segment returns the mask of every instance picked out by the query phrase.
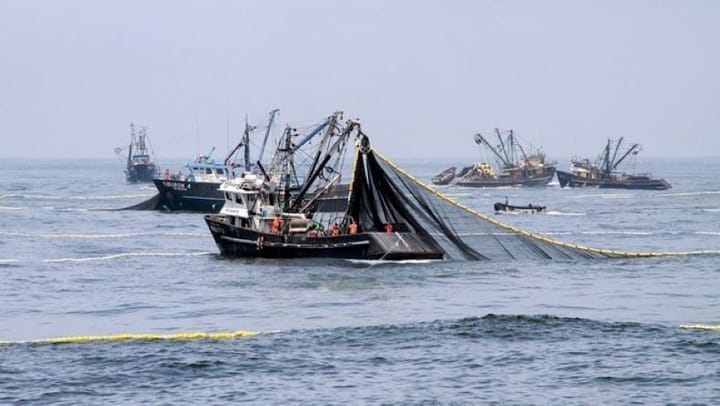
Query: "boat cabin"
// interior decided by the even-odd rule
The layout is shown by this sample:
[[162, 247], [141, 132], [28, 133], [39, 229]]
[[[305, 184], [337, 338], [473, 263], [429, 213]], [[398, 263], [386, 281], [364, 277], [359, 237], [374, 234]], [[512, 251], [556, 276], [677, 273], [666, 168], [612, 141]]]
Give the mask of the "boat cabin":
[[229, 167], [224, 164], [218, 163], [206, 156], [201, 156], [195, 160], [186, 164], [187, 174], [189, 180], [195, 182], [205, 182], [220, 183], [232, 177]]

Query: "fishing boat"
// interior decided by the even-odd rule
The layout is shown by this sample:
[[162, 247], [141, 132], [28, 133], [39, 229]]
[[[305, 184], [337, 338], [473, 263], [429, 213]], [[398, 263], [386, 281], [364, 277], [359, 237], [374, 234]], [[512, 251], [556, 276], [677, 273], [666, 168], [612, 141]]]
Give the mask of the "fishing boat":
[[454, 184], [461, 186], [472, 187], [534, 186], [546, 186], [553, 177], [556, 169], [556, 162], [548, 161], [545, 154], [539, 150], [532, 154], [527, 154], [524, 147], [519, 143], [512, 130], [508, 131], [504, 137], [496, 127], [495, 132], [499, 143], [495, 147], [480, 133], [475, 134], [475, 142], [483, 148], [493, 154], [497, 162], [497, 169], [487, 162], [481, 162], [469, 168], [463, 173], [455, 177]]
[[504, 202], [498, 202], [494, 203], [493, 208], [496, 213], [520, 213], [533, 214], [542, 212], [546, 210], [546, 206], [541, 206], [530, 204], [526, 206], [520, 206], [508, 204], [507, 200]]
[[[291, 195], [288, 169], [295, 166], [294, 157], [296, 150], [287, 136], [285, 148], [278, 148], [278, 157], [268, 171], [261, 174], [246, 173], [242, 176], [224, 183], [220, 188], [227, 201], [219, 214], [206, 215], [205, 220], [222, 255], [230, 257], [259, 257], [280, 258], [321, 257], [394, 260], [417, 259], [443, 259], [444, 252], [428, 233], [411, 218], [401, 216], [391, 209], [398, 204], [380, 192], [382, 180], [368, 139], [356, 121], [349, 121], [343, 129], [328, 133], [321, 144], [299, 191]], [[342, 174], [338, 166], [353, 135], [357, 141], [353, 178], [349, 183], [346, 206], [326, 222], [317, 215], [314, 204], [329, 189], [340, 182]], [[306, 196], [310, 189], [318, 190], [310, 199]]]
[[115, 148], [115, 152], [119, 154], [125, 149], [127, 149], [126, 167], [124, 170], [127, 181], [132, 183], [147, 182], [151, 182], [153, 178], [157, 176], [159, 169], [151, 155], [151, 148], [148, 148], [149, 142], [147, 135], [147, 127], [141, 127], [137, 132], [132, 122], [130, 125], [130, 134], [131, 140], [127, 148], [119, 147]]
[[590, 187], [624, 189], [665, 190], [671, 188], [670, 184], [663, 179], [654, 178], [649, 174], [630, 174], [618, 171], [618, 166], [630, 157], [635, 157], [641, 150], [640, 144], [634, 143], [623, 149], [623, 137], [615, 141], [609, 139], [605, 147], [593, 163], [588, 159], [571, 159], [571, 172], [557, 171], [558, 180], [561, 187]]
[[[250, 133], [257, 128], [250, 125], [246, 121], [243, 135], [238, 143], [226, 156], [221, 162], [216, 161], [210, 157], [215, 150], [214, 146], [209, 153], [201, 155], [186, 163], [183, 171], [177, 174], [171, 174], [167, 169], [161, 177], [156, 177], [153, 181], [158, 191], [158, 195], [156, 207], [171, 211], [188, 211], [208, 213], [218, 213], [225, 202], [223, 194], [218, 188], [222, 183], [233, 177], [236, 168], [245, 168], [241, 170], [250, 171], [257, 170], [258, 166], [252, 162], [250, 155]], [[276, 109], [270, 112], [261, 151], [259, 156], [261, 157], [278, 110]], [[241, 148], [243, 151], [243, 160], [241, 164], [234, 163], [233, 159]]]
[[435, 176], [431, 179], [432, 183], [436, 185], [446, 185], [450, 183], [454, 179], [456, 175], [456, 167], [452, 166], [439, 174]]

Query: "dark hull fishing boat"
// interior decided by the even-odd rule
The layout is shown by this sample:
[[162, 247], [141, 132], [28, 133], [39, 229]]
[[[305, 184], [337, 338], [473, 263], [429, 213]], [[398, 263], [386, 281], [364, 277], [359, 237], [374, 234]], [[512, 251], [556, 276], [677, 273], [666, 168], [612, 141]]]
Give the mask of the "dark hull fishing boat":
[[595, 187], [603, 189], [628, 189], [651, 190], [663, 190], [670, 189], [671, 185], [663, 179], [654, 179], [646, 175], [630, 175], [618, 176], [614, 178], [597, 179], [585, 178], [572, 173], [558, 170], [557, 173], [558, 180], [561, 187]]
[[[221, 188], [227, 201], [219, 215], [206, 215], [205, 219], [221, 254], [231, 257], [258, 257], [281, 258], [317, 257], [396, 260], [419, 259], [443, 259], [444, 252], [428, 233], [410, 217], [405, 215], [399, 203], [383, 195], [382, 170], [375, 160], [367, 138], [361, 131], [359, 123], [352, 121], [338, 133], [329, 133], [321, 144], [321, 153], [316, 155], [306, 180], [296, 195], [286, 192], [288, 178], [285, 171], [293, 165], [291, 139], [288, 135], [286, 147], [278, 150], [285, 155], [280, 159], [272, 159], [276, 164], [262, 178], [250, 173], [223, 184]], [[355, 161], [355, 170], [345, 197], [347, 203], [334, 219], [326, 225], [314, 219], [315, 202], [341, 178], [340, 172], [335, 165], [329, 165], [334, 155], [342, 155], [352, 133], [359, 141]], [[315, 186], [317, 191], [311, 199], [306, 198], [307, 191]], [[336, 164], [342, 160], [335, 158]]]
[[500, 168], [499, 173], [489, 164], [482, 162], [468, 168], [464, 168], [463, 173], [456, 175], [454, 184], [467, 187], [545, 186], [551, 181], [555, 173], [556, 163], [547, 161], [545, 154], [540, 151], [530, 155], [526, 154], [525, 150], [510, 130], [504, 139], [499, 130], [495, 129], [499, 143], [495, 148], [479, 133], [475, 135], [475, 142], [479, 145], [492, 153], [495, 157]]
[[539, 206], [530, 204], [526, 206], [521, 206], [511, 205], [506, 202], [504, 203], [500, 202], [496, 202], [493, 207], [496, 213], [525, 213], [532, 214], [539, 213], [545, 211], [546, 207], [544, 206]]
[[456, 167], [452, 166], [432, 178], [432, 183], [436, 185], [446, 185], [450, 183], [454, 179], [456, 175]]
[[665, 190], [672, 187], [665, 179], [657, 179], [645, 174], [630, 174], [617, 172], [617, 168], [626, 158], [637, 155], [640, 150], [640, 144], [631, 144], [624, 152], [620, 152], [623, 138], [619, 138], [616, 143], [609, 139], [603, 151], [593, 163], [586, 159], [572, 159], [571, 164], [571, 172], [557, 171], [558, 180], [561, 187], [589, 187], [622, 189]]
[[[223, 222], [221, 217], [208, 215], [206, 221], [222, 254], [229, 257], [299, 258], [316, 257], [354, 259], [414, 260], [425, 259], [443, 259], [443, 252], [418, 239], [413, 233], [367, 232], [334, 236], [320, 236], [310, 237], [303, 233], [292, 235], [261, 232], [250, 229], [234, 227]], [[403, 245], [396, 244], [401, 238]]]
[[[243, 136], [238, 144], [230, 151], [222, 162], [217, 162], [210, 158], [214, 149], [208, 154], [199, 156], [195, 160], [189, 161], [184, 165], [185, 173], [171, 174], [166, 170], [162, 176], [152, 180], [158, 191], [157, 204], [155, 208], [170, 211], [184, 211], [208, 213], [218, 213], [225, 202], [223, 195], [218, 189], [221, 184], [234, 176], [234, 170], [239, 167], [244, 167], [244, 170], [255, 170], [259, 167], [252, 164], [250, 157], [250, 133], [257, 128], [249, 125], [246, 121]], [[278, 110], [276, 109], [270, 112], [260, 157], [261, 157]], [[244, 161], [239, 165], [232, 161], [239, 149], [244, 149], [243, 157]]]
[[163, 178], [152, 179], [158, 191], [158, 208], [169, 211], [185, 211], [209, 213], [215, 213], [219, 212], [225, 202], [223, 195], [218, 189], [220, 182], [204, 181], [185, 179], [179, 177], [173, 178], [168, 177], [167, 179]]
[[538, 187], [546, 186], [552, 179], [554, 175], [554, 172], [538, 176], [533, 175], [525, 177], [521, 179], [503, 176], [501, 177], [487, 177], [475, 176], [456, 180], [455, 184], [459, 186], [483, 188], [481, 187], [502, 187], [515, 186]]
[[[131, 183], [147, 182], [151, 182], [154, 177], [158, 176], [159, 168], [151, 157], [147, 144], [149, 144], [146, 127], [142, 127], [136, 132], [133, 122], [131, 124], [131, 141], [127, 148], [128, 152], [126, 162], [126, 167], [124, 171], [126, 176], [126, 180]], [[124, 148], [119, 147], [114, 149], [116, 153], [120, 154]]]

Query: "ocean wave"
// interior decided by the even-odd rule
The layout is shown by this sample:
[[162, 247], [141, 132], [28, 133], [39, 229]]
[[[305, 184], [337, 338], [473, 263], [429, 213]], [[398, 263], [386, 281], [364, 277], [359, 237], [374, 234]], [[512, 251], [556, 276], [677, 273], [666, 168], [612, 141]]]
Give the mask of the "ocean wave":
[[634, 197], [634, 194], [630, 193], [599, 193], [595, 194], [585, 194], [572, 196], [568, 196], [569, 199], [579, 199], [590, 198], [597, 199], [595, 198], [610, 199], [629, 199]]
[[720, 331], [720, 324], [681, 324], [680, 327], [684, 329], [701, 330], [705, 330]]
[[74, 344], [87, 343], [110, 342], [137, 341], [155, 341], [159, 340], [174, 341], [205, 340], [225, 340], [256, 336], [260, 332], [245, 330], [235, 330], [237, 331], [219, 332], [206, 332], [200, 331], [165, 333], [125, 333], [94, 335], [81, 335], [28, 340], [6, 341], [0, 341], [0, 345], [17, 344]]
[[24, 199], [31, 200], [111, 200], [137, 198], [149, 198], [155, 195], [143, 194], [112, 195], [106, 196], [101, 196], [93, 195], [83, 196], [73, 195], [69, 196], [57, 195], [27, 194], [10, 194], [1, 196], [4, 198]]
[[550, 210], [546, 212], [547, 215], [562, 216], [585, 216], [588, 214], [586, 213], [564, 212], [563, 212]]
[[695, 196], [716, 195], [720, 195], [720, 191], [700, 191], [696, 192], [686, 192], [668, 193], [664, 193], [658, 194], [655, 196], [662, 197], [684, 197]]
[[97, 234], [67, 233], [34, 234], [30, 233], [10, 232], [0, 231], [0, 235], [16, 237], [35, 238], [60, 239], [116, 239], [155, 235], [167, 237], [208, 237], [208, 233], [200, 232], [193, 233], [187, 232], [151, 232], [129, 233]]
[[[590, 231], [554, 231], [542, 232], [543, 235], [575, 235], [579, 234], [584, 235], [640, 235], [644, 236], [668, 234], [669, 233], [659, 232], [633, 231], [618, 231], [596, 230], [592, 230]], [[677, 234], [675, 231], [669, 234]]]
[[436, 262], [443, 262], [443, 260], [423, 259], [417, 259], [395, 260], [374, 260], [352, 259], [344, 259], [353, 264], [363, 264], [373, 266], [385, 264], [426, 264]]
[[191, 257], [213, 255], [217, 253], [211, 252], [181, 253], [168, 253], [158, 252], [154, 253], [140, 252], [131, 252], [129, 253], [122, 253], [96, 257], [68, 258], [44, 259], [43, 262], [48, 263], [88, 262], [95, 261], [103, 261], [133, 257]]
[[0, 210], [21, 210], [24, 209], [20, 207], [8, 206], [0, 206]]

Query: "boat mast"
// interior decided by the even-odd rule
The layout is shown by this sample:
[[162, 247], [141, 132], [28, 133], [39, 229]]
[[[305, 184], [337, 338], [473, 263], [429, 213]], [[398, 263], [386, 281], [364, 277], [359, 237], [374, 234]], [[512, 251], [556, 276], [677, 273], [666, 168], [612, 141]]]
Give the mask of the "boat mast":
[[279, 109], [273, 109], [269, 114], [269, 120], [265, 135], [263, 141], [259, 154], [258, 158], [258, 162], [262, 160], [264, 153], [265, 148], [273, 123], [275, 116], [279, 111]]
[[245, 171], [251, 171], [249, 140], [249, 134], [256, 127], [248, 125], [247, 116], [246, 114], [245, 121], [245, 128], [242, 141], [244, 145], [244, 155]]
[[343, 145], [347, 145], [344, 142], [355, 128], [360, 128], [360, 123], [352, 121], [350, 123], [341, 134], [339, 134], [338, 138], [331, 147], [327, 149], [325, 155], [320, 163], [315, 169], [307, 178], [302, 188], [296, 197], [294, 203], [293, 201], [292, 209], [296, 210], [300, 205], [301, 201], [313, 183], [322, 172], [330, 159], [332, 158], [333, 152], [342, 153], [340, 146]]
[[292, 140], [292, 129], [288, 126], [285, 131], [285, 141], [284, 152], [286, 153], [285, 158], [283, 161], [283, 165], [282, 174], [284, 186], [284, 199], [283, 206], [287, 209], [289, 204], [290, 196], [290, 168], [292, 164], [293, 157]]
[[476, 133], [474, 137], [475, 139], [476, 144], [480, 145], [484, 145], [492, 152], [496, 155], [500, 162], [502, 162], [504, 166], [508, 166], [508, 162], [507, 159], [502, 156], [481, 134], [482, 133]]
[[625, 159], [632, 153], [636, 150], [640, 148], [640, 144], [634, 143], [622, 156], [622, 157], [617, 160], [614, 164], [611, 169], [613, 170]]
[[131, 130], [131, 142], [129, 146], [128, 158], [128, 164], [130, 165], [132, 161], [133, 146], [135, 145], [136, 140], [136, 135], [135, 130], [134, 123], [131, 122], [130, 126]]
[[624, 139], [623, 137], [620, 137], [617, 142], [614, 150], [612, 159], [610, 161], [611, 170], [613, 170], [617, 165], [615, 160], [617, 156], [617, 154]]
[[[332, 136], [333, 135], [337, 125], [337, 121], [342, 118], [342, 112], [338, 111], [332, 115], [325, 120], [315, 131], [311, 132], [313, 136], [323, 129], [323, 128], [327, 127], [327, 131], [318, 148], [314, 159], [307, 174], [313, 173], [320, 159], [320, 157], [325, 145]], [[295, 148], [297, 149], [305, 143], [301, 141]]]
[[611, 141], [609, 138], [605, 148], [603, 161], [603, 165], [605, 170], [605, 175], [609, 176], [611, 172], [610, 167], [610, 158], [609, 160], [610, 154], [610, 149]]
[[[505, 157], [505, 159], [503, 162], [504, 166], [510, 166], [509, 162], [514, 163], [514, 162], [508, 154], [508, 152], [505, 144], [503, 141], [502, 137], [498, 128], [495, 128], [495, 131], [499, 140], [502, 151]], [[512, 133], [510, 133], [510, 137], [509, 138], [510, 142], [512, 142]]]

